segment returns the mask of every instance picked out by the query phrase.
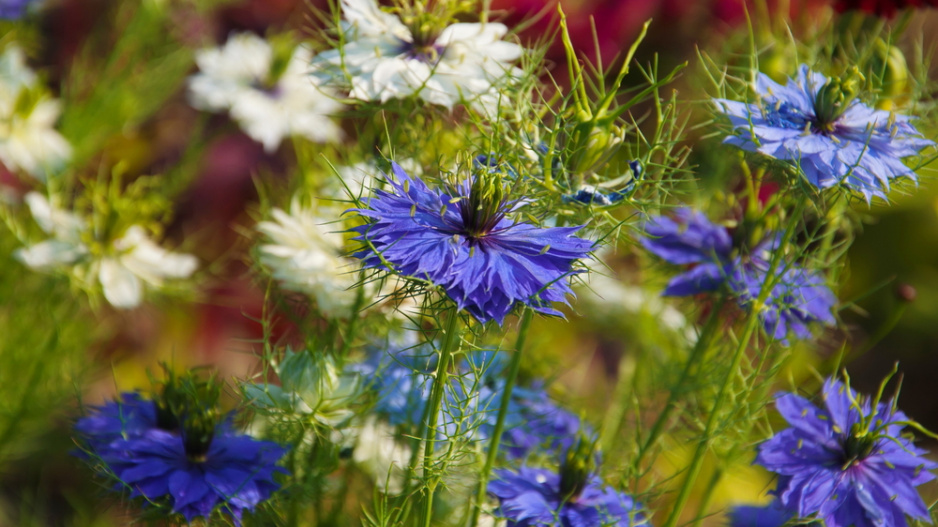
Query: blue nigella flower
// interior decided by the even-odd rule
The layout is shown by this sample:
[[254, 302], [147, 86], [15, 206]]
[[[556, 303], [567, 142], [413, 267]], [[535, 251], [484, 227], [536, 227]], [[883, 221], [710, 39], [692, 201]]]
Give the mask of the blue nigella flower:
[[520, 203], [505, 198], [499, 175], [483, 171], [461, 186], [453, 196], [430, 188], [421, 180], [407, 175], [399, 165], [392, 163], [393, 177], [389, 178], [390, 191], [376, 190], [375, 197], [364, 200], [367, 208], [353, 210], [373, 221], [353, 229], [365, 246], [355, 256], [364, 260], [365, 267], [393, 270], [404, 275], [426, 280], [442, 288], [460, 309], [466, 310], [481, 322], [493, 320], [501, 324], [516, 304], [524, 304], [544, 314], [563, 316], [551, 306], [552, 302], [566, 302], [566, 295], [573, 293], [567, 281], [575, 261], [588, 256], [593, 244], [574, 235], [581, 227], [545, 228], [508, 218]]
[[[523, 458], [536, 449], [551, 452], [563, 453], [573, 445], [577, 438], [577, 434], [585, 430], [587, 426], [576, 415], [561, 407], [554, 402], [543, 388], [538, 386], [530, 388], [516, 387], [513, 391], [508, 413], [510, 420], [506, 428], [501, 441], [506, 458], [510, 460]], [[592, 431], [586, 430], [587, 435], [592, 435]]]
[[793, 518], [793, 512], [786, 510], [778, 501], [774, 501], [770, 504], [765, 506], [738, 506], [733, 508], [729, 515], [729, 527], [783, 527], [787, 522]]
[[13, 20], [18, 20], [24, 16], [28, 5], [35, 0], [0, 0], [0, 19]]
[[562, 527], [630, 527], [644, 524], [646, 520], [640, 510], [640, 506], [629, 496], [603, 484], [595, 475], [589, 476], [584, 485], [573, 495], [563, 491], [562, 477], [551, 470], [521, 466], [517, 472], [507, 469], [495, 470], [495, 479], [488, 484], [488, 493], [498, 499], [499, 505], [496, 514], [507, 519], [507, 527], [557, 526]]
[[118, 400], [107, 402], [103, 405], [92, 408], [90, 414], [78, 420], [75, 425], [75, 429], [83, 438], [87, 447], [94, 452], [103, 453], [114, 440], [130, 437], [137, 437], [149, 430], [158, 428], [157, 410], [156, 405], [152, 400], [146, 399], [138, 392], [123, 392]]
[[251, 511], [280, 487], [273, 475], [287, 472], [276, 464], [288, 450], [274, 442], [257, 440], [249, 436], [227, 433], [220, 426], [207, 443], [199, 441], [196, 447], [186, 434], [156, 429], [145, 432], [142, 436], [114, 441], [101, 457], [122, 487], [131, 489], [131, 497], [143, 497], [148, 501], [165, 503], [189, 522], [199, 517], [208, 518], [216, 508], [230, 515], [239, 526], [244, 511]]
[[791, 426], [760, 445], [756, 462], [779, 475], [776, 493], [781, 504], [796, 516], [804, 518], [814, 515], [828, 527], [906, 527], [906, 516], [930, 522], [929, 510], [914, 487], [936, 478], [930, 471], [938, 465], [924, 457], [925, 452], [900, 433], [909, 421], [905, 414], [895, 409], [893, 404], [877, 403], [875, 409], [869, 399], [860, 397], [846, 384], [829, 378], [823, 386], [821, 407], [795, 394], [783, 393], [776, 400], [776, 408]]
[[755, 103], [749, 104], [723, 99], [714, 100], [719, 110], [728, 116], [735, 133], [724, 141], [746, 150], [793, 162], [813, 186], [822, 189], [841, 184], [860, 192], [869, 201], [872, 196], [884, 197], [892, 179], [907, 177], [915, 180], [915, 173], [900, 160], [936, 143], [924, 138], [909, 122], [911, 117], [873, 109], [854, 98], [858, 82], [854, 80], [829, 79], [818, 73], [811, 72], [806, 65], [802, 65], [796, 78], [783, 86], [773, 81], [765, 74], [758, 74], [754, 88], [759, 100]]
[[[646, 236], [640, 241], [646, 249], [670, 263], [680, 265], [694, 265], [691, 269], [674, 277], [662, 293], [666, 296], [686, 296], [715, 291], [725, 287], [735, 298], [741, 307], [749, 310], [769, 279], [770, 264], [779, 239], [778, 235], [771, 235], [756, 247], [745, 260], [734, 252], [732, 238], [726, 228], [712, 223], [702, 213], [683, 208], [675, 211], [674, 218], [660, 217], [649, 220], [645, 226]], [[758, 315], [766, 332], [776, 339], [786, 343], [786, 336], [792, 333], [802, 339], [810, 337], [809, 323], [834, 324], [832, 311], [837, 299], [825, 284], [822, 276], [784, 260], [775, 266], [776, 281]]]
[[77, 422], [75, 428], [83, 448], [80, 456], [93, 461], [95, 469], [104, 472], [115, 480], [115, 490], [130, 490], [132, 497], [144, 497], [148, 503], [165, 505], [191, 523], [197, 517], [208, 518], [216, 510], [231, 515], [238, 526], [245, 510], [252, 510], [279, 488], [273, 474], [287, 472], [276, 465], [288, 449], [272, 442], [258, 440], [234, 432], [230, 416], [220, 416], [215, 408], [221, 388], [213, 379], [204, 382], [191, 373], [177, 377], [170, 369], [160, 397], [150, 401], [135, 393], [124, 393], [120, 402], [111, 402], [91, 409], [91, 413]]
[[687, 208], [681, 208], [674, 211], [673, 218], [661, 216], [652, 219], [645, 224], [646, 237], [641, 238], [642, 245], [648, 250], [670, 263], [678, 265], [696, 264], [692, 269], [676, 276], [669, 282], [663, 294], [667, 296], [686, 296], [718, 290], [725, 281], [732, 265], [732, 240], [725, 227], [713, 224], [703, 213]]

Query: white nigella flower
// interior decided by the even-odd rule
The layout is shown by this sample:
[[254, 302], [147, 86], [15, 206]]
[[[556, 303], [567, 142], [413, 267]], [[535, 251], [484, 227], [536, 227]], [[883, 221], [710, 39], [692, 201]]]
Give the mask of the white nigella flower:
[[342, 0], [345, 40], [344, 48], [322, 52], [313, 59], [314, 75], [350, 86], [350, 96], [355, 99], [384, 102], [394, 98], [405, 98], [415, 94], [425, 101], [450, 108], [463, 101], [482, 106], [490, 105], [498, 87], [521, 72], [509, 63], [523, 55], [520, 45], [502, 40], [508, 29], [501, 23], [454, 23], [435, 35], [417, 35], [395, 15], [382, 11], [374, 0]]
[[71, 156], [71, 146], [53, 127], [61, 111], [60, 102], [49, 97], [38, 83], [36, 76], [26, 65], [24, 53], [17, 46], [9, 46], [0, 57], [0, 162], [12, 171], [21, 171], [43, 181], [49, 173], [61, 168]]
[[197, 269], [197, 260], [194, 256], [169, 252], [159, 247], [148, 238], [143, 228], [135, 225], [127, 229], [123, 236], [103, 245], [107, 248], [100, 254], [92, 253], [87, 243], [94, 243], [91, 230], [83, 219], [52, 204], [44, 196], [32, 191], [25, 199], [36, 222], [52, 238], [18, 250], [14, 254], [22, 263], [36, 270], [47, 271], [66, 266], [77, 275], [95, 277], [102, 287], [106, 300], [116, 308], [127, 309], [138, 306], [142, 302], [144, 282], [158, 288], [166, 278], [187, 278]]
[[313, 209], [304, 207], [296, 200], [291, 204], [290, 213], [276, 208], [271, 211], [272, 220], [259, 222], [256, 228], [272, 242], [260, 246], [260, 262], [270, 269], [274, 278], [281, 281], [284, 288], [313, 295], [321, 313], [328, 315], [346, 316], [355, 301], [356, 292], [353, 288], [358, 278], [355, 262], [340, 256], [343, 244], [342, 227], [318, 216]]
[[266, 41], [250, 32], [231, 35], [224, 47], [201, 50], [195, 54], [200, 73], [189, 78], [189, 101], [195, 108], [211, 111], [229, 111], [231, 116], [250, 137], [262, 143], [266, 151], [270, 152], [276, 149], [284, 137], [297, 134], [316, 142], [336, 141], [341, 137], [341, 130], [328, 116], [340, 110], [342, 106], [327, 89], [317, 85], [317, 80], [309, 75], [310, 50], [303, 46], [295, 47], [284, 71], [278, 75], [274, 48]]

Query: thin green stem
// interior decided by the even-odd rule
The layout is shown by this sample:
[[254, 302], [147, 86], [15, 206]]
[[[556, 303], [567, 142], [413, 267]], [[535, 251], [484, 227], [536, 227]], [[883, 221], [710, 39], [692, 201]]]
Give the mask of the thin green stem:
[[725, 295], [721, 294], [712, 308], [708, 318], [689, 356], [679, 379], [674, 388], [670, 392], [667, 402], [653, 424], [650, 431], [633, 462], [637, 468], [642, 459], [656, 442], [676, 405], [679, 394], [679, 388], [684, 386], [693, 369], [703, 356], [705, 351], [714, 335], [719, 323], [719, 314], [726, 299]]
[[768, 277], [751, 309], [751, 313], [735, 351], [730, 366], [726, 371], [719, 390], [708, 417], [703, 436], [696, 449], [689, 468], [670, 515], [662, 527], [675, 527], [690, 497], [691, 492], [702, 467], [705, 455], [709, 448], [719, 419], [719, 414], [733, 379], [734, 373], [738, 371], [743, 357], [760, 320], [759, 313], [778, 280], [777, 271], [784, 250], [794, 233], [795, 228], [803, 214], [806, 204], [803, 199], [797, 205], [778, 247], [773, 256], [766, 276]]
[[485, 463], [482, 470], [477, 490], [476, 502], [470, 526], [477, 527], [485, 497], [488, 482], [500, 445], [500, 439], [504, 429], [505, 419], [507, 415], [513, 389], [519, 372], [522, 354], [525, 344], [529, 327], [533, 318], [533, 310], [525, 308], [522, 318], [517, 338], [514, 352], [512, 356], [495, 426], [490, 442]]
[[436, 441], [436, 434], [437, 422], [448, 379], [448, 371], [456, 341], [456, 327], [459, 319], [458, 310], [454, 307], [450, 312], [446, 322], [437, 370], [431, 390], [426, 428], [424, 432], [424, 475], [427, 490], [425, 498], [422, 524], [426, 527], [430, 527], [432, 519], [433, 498], [439, 478], [430, 471], [433, 460], [433, 452]]

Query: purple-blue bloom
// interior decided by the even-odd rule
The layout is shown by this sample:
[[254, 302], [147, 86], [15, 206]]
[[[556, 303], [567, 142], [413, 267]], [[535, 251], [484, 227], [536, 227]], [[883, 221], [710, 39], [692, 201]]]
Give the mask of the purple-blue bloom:
[[119, 400], [109, 401], [100, 406], [92, 407], [90, 414], [78, 420], [75, 425], [75, 429], [80, 435], [88, 447], [95, 452], [102, 453], [114, 440], [139, 436], [148, 430], [158, 428], [157, 419], [157, 410], [154, 401], [145, 398], [138, 392], [123, 392]]
[[885, 198], [892, 179], [907, 177], [915, 181], [915, 173], [902, 162], [902, 158], [915, 155], [921, 150], [936, 143], [924, 138], [909, 122], [911, 117], [874, 109], [856, 100], [849, 80], [830, 79], [801, 65], [797, 78], [782, 86], [760, 72], [754, 86], [758, 101], [750, 104], [723, 99], [715, 99], [718, 110], [728, 116], [735, 134], [724, 141], [746, 150], [793, 162], [811, 184], [820, 189], [842, 184], [861, 193], [869, 201], [873, 195]]
[[509, 420], [501, 441], [506, 458], [510, 460], [523, 458], [536, 449], [564, 452], [576, 441], [578, 432], [585, 432], [588, 436], [592, 434], [577, 416], [556, 404], [543, 388], [535, 387], [528, 389], [516, 387], [513, 391], [509, 409]]
[[287, 471], [276, 465], [288, 449], [272, 442], [257, 440], [249, 436], [225, 433], [220, 426], [204, 452], [193, 452], [181, 433], [155, 429], [145, 432], [142, 436], [115, 441], [101, 458], [122, 486], [131, 489], [131, 497], [143, 496], [148, 501], [165, 503], [189, 522], [199, 517], [208, 518], [217, 507], [234, 519], [235, 524], [239, 526], [244, 511], [251, 511], [280, 487], [273, 475]]
[[217, 509], [231, 515], [238, 525], [245, 510], [251, 510], [280, 486], [274, 480], [274, 474], [287, 472], [276, 465], [287, 449], [272, 442], [255, 440], [249, 436], [234, 433], [230, 418], [219, 418], [212, 405], [197, 399], [200, 395], [186, 389], [210, 386], [170, 377], [159, 401], [146, 399], [136, 392], [123, 393], [120, 400], [92, 408], [90, 414], [77, 422], [75, 428], [83, 447], [80, 456], [94, 461], [96, 470], [102, 470], [116, 480], [115, 490], [131, 490], [131, 497], [144, 497], [148, 503], [163, 504], [190, 522], [199, 517], [207, 518]]
[[363, 200], [367, 208], [351, 209], [374, 221], [352, 229], [365, 247], [355, 255], [369, 268], [392, 269], [400, 274], [426, 280], [442, 288], [459, 308], [467, 311], [483, 323], [493, 319], [500, 325], [516, 304], [524, 304], [544, 314], [562, 316], [561, 312], [550, 306], [552, 302], [566, 302], [566, 294], [573, 294], [567, 280], [576, 260], [587, 257], [593, 246], [592, 242], [573, 236], [581, 227], [544, 228], [525, 222], [518, 222], [508, 217], [520, 203], [503, 198], [503, 187], [494, 181], [500, 176], [483, 171], [459, 187], [455, 196], [430, 188], [421, 180], [407, 175], [399, 165], [392, 163], [393, 177], [388, 178], [392, 191], [377, 190], [374, 197]]
[[[646, 249], [670, 263], [680, 265], [694, 265], [691, 269], [676, 276], [670, 281], [662, 294], [666, 296], [687, 296], [716, 291], [724, 287], [734, 296], [741, 307], [750, 309], [768, 280], [774, 250], [778, 247], [779, 235], [771, 234], [745, 259], [734, 253], [731, 236], [725, 227], [712, 223], [702, 213], [685, 208], [675, 210], [673, 219], [664, 216], [651, 219], [645, 225], [646, 236], [640, 240]], [[800, 339], [810, 338], [809, 324], [817, 322], [831, 325], [835, 322], [832, 312], [837, 300], [820, 275], [795, 264], [787, 263], [782, 259], [775, 267], [776, 281], [758, 314], [766, 332], [775, 339], [786, 342], [786, 337], [792, 333]]]
[[802, 397], [789, 393], [780, 394], [776, 400], [776, 408], [791, 426], [760, 445], [756, 462], [779, 475], [776, 493], [781, 504], [796, 516], [804, 518], [814, 515], [828, 527], [906, 527], [906, 516], [930, 522], [929, 512], [915, 487], [936, 478], [930, 471], [938, 465], [924, 457], [925, 452], [900, 434], [908, 422], [907, 416], [890, 404], [879, 402], [874, 409], [870, 400], [859, 395], [839, 380], [827, 379], [822, 390], [823, 406], [819, 407]]
[[25, 14], [26, 8], [33, 0], [0, 0], [0, 19], [15, 20], [22, 18]]
[[629, 496], [603, 484], [594, 474], [578, 494], [568, 498], [561, 494], [561, 476], [550, 470], [521, 466], [517, 472], [507, 469], [495, 470], [495, 478], [487, 486], [488, 493], [500, 501], [496, 515], [506, 518], [508, 527], [556, 526], [561, 527], [632, 527], [646, 522], [639, 505]]
[[702, 213], [688, 208], [675, 209], [673, 219], [665, 216], [659, 216], [648, 221], [645, 225], [646, 237], [641, 238], [641, 243], [646, 249], [670, 263], [678, 265], [696, 264], [692, 269], [676, 276], [669, 283], [663, 293], [667, 296], [686, 296], [718, 290], [725, 281], [732, 263], [732, 240], [725, 227], [714, 224]]
[[729, 515], [729, 527], [782, 527], [793, 518], [793, 512], [786, 510], [778, 501], [774, 501], [770, 504], [765, 506], [737, 506], [732, 509]]

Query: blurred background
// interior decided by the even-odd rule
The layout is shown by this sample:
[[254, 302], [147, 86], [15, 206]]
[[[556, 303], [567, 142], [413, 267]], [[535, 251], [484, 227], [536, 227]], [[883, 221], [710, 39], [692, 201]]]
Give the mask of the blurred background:
[[[15, 292], [16, 298], [0, 299], [0, 304], [19, 306], [24, 324], [54, 324], [76, 351], [50, 367], [82, 372], [79, 377], [63, 376], [70, 406], [48, 409], [31, 428], [5, 432], [0, 441], [8, 452], [0, 457], [0, 525], [121, 525], [128, 520], [117, 504], [96, 499], [106, 491], [88, 484], [88, 475], [70, 455], [69, 429], [79, 404], [97, 404], [120, 390], [149, 387], [146, 371], [167, 360], [179, 366], [213, 364], [224, 378], [244, 378], [256, 371], [266, 286], [253, 277], [246, 259], [253, 240], [246, 236], [258, 219], [257, 179], [288, 180], [297, 168], [289, 141], [269, 154], [222, 114], [199, 113], [185, 101], [185, 77], [195, 71], [193, 51], [222, 43], [230, 32], [248, 30], [262, 35], [293, 31], [302, 38], [314, 38], [321, 26], [313, 12], [330, 9], [324, 0], [177, 1], [141, 0], [164, 4], [169, 14], [158, 26], [134, 16], [136, 3], [116, 0], [48, 0], [30, 8], [37, 33], [15, 36], [26, 41], [31, 67], [42, 74], [51, 88], [73, 100], [104, 96], [123, 117], [118, 124], [102, 122], [99, 115], [69, 115], [61, 123], [62, 130], [89, 128], [74, 156], [100, 166], [122, 163], [128, 175], [161, 174], [180, 182], [166, 238], [207, 263], [209, 279], [190, 301], [157, 300], [129, 312], [103, 310], [101, 325], [90, 335], [67, 325], [74, 312], [30, 312], [29, 283], [1, 289]], [[938, 371], [938, 185], [933, 170], [923, 169], [918, 189], [887, 205], [856, 206], [866, 220], [863, 233], [851, 249], [845, 283], [840, 290], [842, 326], [821, 336], [821, 352], [796, 351], [792, 375], [805, 377], [812, 367], [826, 373], [844, 350], [854, 385], [861, 392], [871, 392], [896, 360], [904, 376], [901, 406], [910, 416], [932, 429], [938, 429], [938, 397], [932, 391]], [[834, 6], [826, 0], [772, 2], [764, 13], [739, 0], [562, 0], [574, 45], [590, 60], [609, 67], [634, 40], [646, 19], [654, 20], [635, 60], [646, 64], [656, 53], [663, 72], [684, 61], [691, 65], [673, 86], [695, 121], [707, 120], [707, 95], [694, 77], [697, 49], [721, 49], [731, 35], [745, 34], [748, 20], [788, 12], [792, 20], [829, 19]], [[569, 368], [561, 380], [573, 401], [602, 401], [613, 388], [622, 357], [643, 343], [640, 326], [662, 316], [661, 308], [639, 315], [625, 308], [620, 316], [570, 318], [569, 325], [540, 320], [537, 334], [551, 334], [546, 368]], [[527, 25], [518, 35], [523, 43], [534, 43], [556, 28], [555, 11], [543, 0], [492, 0], [491, 7], [508, 26]], [[938, 42], [938, 11], [925, 9], [912, 14], [901, 49], [933, 54]], [[20, 396], [29, 399], [28, 374], [5, 361], [0, 380], [23, 388]], [[160, 45], [136, 50], [123, 37], [133, 32], [157, 32]], [[27, 190], [0, 165], [0, 183], [16, 194]], [[566, 57], [558, 39], [548, 50], [548, 63], [562, 66]], [[273, 325], [276, 339], [290, 341], [293, 328], [286, 322]], [[9, 281], [16, 262], [8, 258], [0, 264], [0, 281]], [[588, 313], [591, 292], [583, 289], [575, 309]], [[707, 167], [706, 148], [690, 157], [693, 165]], [[618, 278], [629, 284], [629, 262], [622, 261]], [[119, 46], [127, 46], [123, 59], [104, 61]], [[563, 86], [566, 67], [555, 67], [550, 73]], [[137, 76], [159, 74], [161, 82], [138, 82]], [[12, 35], [0, 25], [0, 43]], [[696, 174], [705, 187], [708, 174], [702, 169]], [[61, 283], [51, 294], [69, 294]], [[938, 78], [938, 66], [933, 66], [928, 78]]]

